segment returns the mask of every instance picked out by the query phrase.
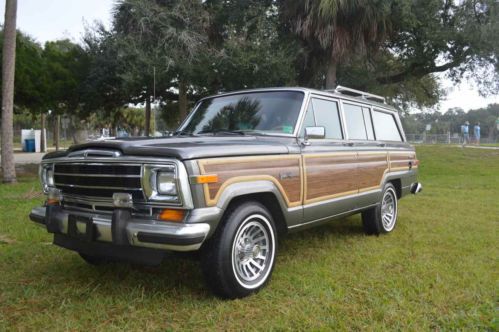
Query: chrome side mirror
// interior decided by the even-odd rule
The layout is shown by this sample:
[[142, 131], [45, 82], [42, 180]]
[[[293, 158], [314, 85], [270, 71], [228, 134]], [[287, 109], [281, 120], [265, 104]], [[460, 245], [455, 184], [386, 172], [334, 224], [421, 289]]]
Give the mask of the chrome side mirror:
[[306, 127], [305, 130], [305, 140], [312, 139], [324, 139], [325, 137], [325, 127]]
[[304, 141], [301, 143], [304, 145], [310, 145], [309, 139], [324, 139], [326, 135], [325, 134], [325, 127], [322, 127], [319, 126], [315, 127], [307, 127], [305, 128], [304, 137]]

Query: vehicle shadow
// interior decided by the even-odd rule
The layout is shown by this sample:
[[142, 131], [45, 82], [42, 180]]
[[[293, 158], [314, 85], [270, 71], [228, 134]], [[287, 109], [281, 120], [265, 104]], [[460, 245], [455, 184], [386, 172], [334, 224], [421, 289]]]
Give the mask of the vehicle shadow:
[[[143, 297], [157, 296], [161, 294], [166, 297], [186, 297], [192, 300], [211, 300], [215, 299], [204, 281], [199, 262], [199, 256], [196, 252], [191, 254], [179, 253], [169, 253], [160, 266], [145, 266], [123, 263], [111, 263], [100, 266], [87, 265], [76, 253], [60, 248], [53, 248], [57, 251], [55, 259], [47, 259], [42, 263], [33, 266], [33, 274], [47, 279], [45, 284], [51, 285], [54, 289], [62, 286], [69, 287], [78, 293], [91, 293], [98, 290], [99, 296], [122, 297], [125, 292], [139, 293]], [[341, 239], [354, 239], [363, 235], [363, 230], [359, 218], [354, 216], [348, 218], [330, 222], [323, 225], [287, 235], [280, 243], [280, 255], [287, 255], [287, 253], [299, 251], [312, 244], [319, 245], [325, 241], [333, 241]]]

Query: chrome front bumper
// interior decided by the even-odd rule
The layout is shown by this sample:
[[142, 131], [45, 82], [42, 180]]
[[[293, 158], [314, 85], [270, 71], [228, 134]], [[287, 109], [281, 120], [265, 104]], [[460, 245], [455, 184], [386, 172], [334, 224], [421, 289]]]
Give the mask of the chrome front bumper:
[[199, 249], [210, 232], [210, 223], [176, 223], [129, 217], [116, 223], [122, 226], [120, 231], [123, 235], [122, 239], [117, 244], [116, 229], [115, 225], [113, 229], [113, 218], [120, 214], [106, 215], [66, 210], [60, 207], [37, 207], [30, 212], [30, 219], [36, 223], [44, 227], [51, 233], [62, 234], [89, 242], [101, 242], [147, 248], [181, 251], [191, 251]]

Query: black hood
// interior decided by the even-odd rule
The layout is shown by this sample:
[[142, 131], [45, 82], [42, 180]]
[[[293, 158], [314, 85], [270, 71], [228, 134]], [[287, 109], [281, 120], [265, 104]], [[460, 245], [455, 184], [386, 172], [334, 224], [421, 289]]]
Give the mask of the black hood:
[[205, 158], [235, 156], [261, 155], [276, 154], [290, 154], [289, 145], [296, 145], [296, 139], [287, 137], [245, 136], [237, 137], [232, 136], [216, 136], [182, 137], [142, 138], [129, 138], [90, 142], [72, 146], [67, 151], [53, 152], [45, 155], [44, 159], [63, 157], [71, 152], [88, 149], [106, 149], [119, 150], [123, 155], [138, 156], [163, 157], [170, 157], [182, 160]]

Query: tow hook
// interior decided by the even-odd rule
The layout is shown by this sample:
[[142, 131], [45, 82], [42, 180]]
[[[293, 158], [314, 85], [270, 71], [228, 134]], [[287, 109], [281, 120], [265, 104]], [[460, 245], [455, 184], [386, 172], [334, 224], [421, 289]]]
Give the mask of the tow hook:
[[411, 188], [410, 190], [412, 194], [417, 194], [421, 192], [423, 188], [422, 184], [418, 182], [411, 184]]

